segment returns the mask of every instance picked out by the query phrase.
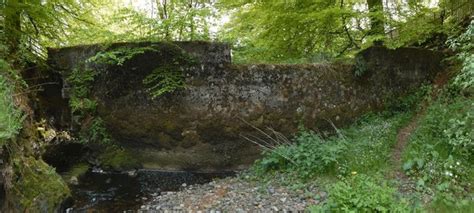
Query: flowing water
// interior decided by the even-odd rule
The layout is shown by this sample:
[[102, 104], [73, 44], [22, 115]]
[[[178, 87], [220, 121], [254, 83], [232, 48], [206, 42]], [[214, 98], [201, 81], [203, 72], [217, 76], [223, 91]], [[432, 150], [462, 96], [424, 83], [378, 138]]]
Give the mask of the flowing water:
[[79, 184], [71, 186], [72, 194], [72, 200], [64, 212], [127, 212], [125, 211], [135, 212], [146, 200], [150, 199], [152, 195], [157, 195], [162, 192], [173, 191], [177, 191], [181, 189], [183, 185], [200, 184], [208, 182], [215, 178], [221, 178], [232, 175], [232, 172], [212, 173], [187, 172], [183, 171], [170, 172], [168, 171], [144, 170], [122, 173], [108, 173], [104, 172], [99, 169], [89, 170], [89, 171], [79, 179]]

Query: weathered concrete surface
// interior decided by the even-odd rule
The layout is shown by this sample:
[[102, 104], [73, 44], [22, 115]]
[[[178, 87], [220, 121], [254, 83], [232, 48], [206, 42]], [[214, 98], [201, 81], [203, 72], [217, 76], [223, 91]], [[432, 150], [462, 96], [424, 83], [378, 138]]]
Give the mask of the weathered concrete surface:
[[[370, 48], [361, 53], [359, 57], [365, 71], [359, 78], [354, 75], [355, 66], [350, 64], [276, 65], [230, 65], [230, 52], [228, 46], [224, 44], [192, 43], [176, 43], [187, 51], [196, 54], [199, 64], [184, 69], [186, 80], [186, 89], [167, 94], [152, 101], [143, 86], [143, 78], [155, 68], [170, 60], [165, 53], [147, 53], [138, 56], [127, 62], [121, 67], [111, 66], [96, 79], [94, 89], [94, 97], [99, 103], [98, 113], [104, 120], [114, 139], [135, 154], [146, 168], [208, 170], [226, 170], [243, 168], [250, 164], [259, 156], [260, 150], [254, 145], [244, 139], [241, 135], [257, 135], [256, 131], [240, 119], [247, 121], [256, 127], [264, 129], [270, 127], [288, 136], [296, 132], [298, 125], [302, 122], [309, 128], [327, 128], [327, 118], [340, 126], [369, 111], [379, 109], [383, 104], [385, 99], [400, 95], [419, 86], [424, 82], [432, 80], [437, 71], [441, 70], [440, 62], [443, 58], [442, 54], [426, 50], [409, 48], [390, 50], [380, 47]], [[66, 76], [76, 64], [95, 54], [97, 47], [82, 46], [49, 51], [49, 64]]]

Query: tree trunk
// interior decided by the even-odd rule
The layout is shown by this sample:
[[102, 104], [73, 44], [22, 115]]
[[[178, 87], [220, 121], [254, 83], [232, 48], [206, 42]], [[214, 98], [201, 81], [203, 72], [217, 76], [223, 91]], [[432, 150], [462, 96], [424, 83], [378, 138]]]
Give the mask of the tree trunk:
[[194, 40], [194, 33], [195, 29], [194, 22], [194, 13], [193, 2], [194, 1], [190, 0], [189, 5], [189, 12], [191, 13], [190, 18], [190, 40]]
[[370, 14], [370, 19], [371, 25], [370, 34], [373, 35], [383, 35], [384, 33], [383, 9], [383, 1], [381, 0], [367, 0], [368, 7]]
[[168, 2], [167, 0], [162, 1], [158, 0], [156, 0], [158, 15], [164, 24], [165, 22], [164, 33], [164, 39], [166, 40], [170, 40], [170, 27], [168, 22], [169, 20], [169, 16], [170, 16], [168, 11], [169, 7]]
[[11, 58], [15, 58], [19, 50], [21, 39], [21, 11], [18, 11], [20, 5], [22, 0], [8, 0], [5, 2], [4, 15], [4, 29], [6, 42], [8, 49], [8, 54]]

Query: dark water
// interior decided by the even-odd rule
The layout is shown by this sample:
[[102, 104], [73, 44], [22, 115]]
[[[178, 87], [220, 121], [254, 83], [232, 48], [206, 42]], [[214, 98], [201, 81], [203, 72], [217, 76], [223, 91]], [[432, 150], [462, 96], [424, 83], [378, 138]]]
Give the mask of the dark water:
[[188, 185], [205, 183], [210, 181], [215, 178], [222, 178], [234, 174], [230, 172], [214, 173], [183, 172], [181, 171], [176, 172], [145, 170], [141, 170], [134, 173], [106, 173], [99, 171], [89, 171], [79, 179], [79, 184], [75, 186], [71, 186], [73, 202], [72, 206], [65, 211], [70, 212], [122, 212], [130, 210], [133, 211], [138, 210], [145, 200], [150, 199], [152, 194], [158, 195], [160, 192], [171, 191], [179, 191], [184, 183]]

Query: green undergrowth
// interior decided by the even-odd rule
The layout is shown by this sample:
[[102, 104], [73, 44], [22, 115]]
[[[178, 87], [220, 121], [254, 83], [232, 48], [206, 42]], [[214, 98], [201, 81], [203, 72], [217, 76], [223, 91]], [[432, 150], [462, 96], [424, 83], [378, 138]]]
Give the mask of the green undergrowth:
[[433, 205], [433, 208], [460, 209], [466, 208], [467, 206], [474, 207], [474, 197], [472, 193], [474, 180], [474, 170], [473, 166], [474, 154], [474, 98], [458, 96], [452, 97], [443, 96], [437, 99], [426, 109], [426, 114], [419, 122], [418, 127], [412, 136], [403, 157], [403, 169], [416, 184], [415, 191], [434, 203], [426, 205]]
[[413, 211], [408, 201], [402, 198], [397, 195], [397, 189], [390, 183], [379, 176], [372, 176], [360, 174], [355, 174], [344, 178], [329, 186], [328, 192], [329, 190], [329, 196], [324, 205], [313, 206], [308, 209], [312, 212], [409, 212]]
[[[470, 212], [474, 206], [474, 197], [472, 192], [474, 179], [473, 159], [474, 147], [474, 98], [463, 91], [465, 87], [459, 86], [453, 81], [445, 88], [439, 91], [435, 98], [431, 87], [421, 87], [419, 91], [401, 99], [393, 100], [385, 112], [366, 115], [349, 127], [336, 130], [332, 137], [324, 137], [312, 131], [303, 129], [295, 136], [293, 144], [281, 146], [265, 153], [263, 158], [255, 163], [251, 171], [257, 181], [266, 182], [277, 182], [295, 189], [302, 189], [315, 183], [328, 192], [328, 198], [319, 205], [308, 208], [313, 212], [423, 212], [427, 211], [442, 212]], [[415, 114], [419, 114], [418, 124], [410, 137], [402, 157], [403, 168], [395, 168], [390, 160], [397, 138], [398, 131], [412, 120]], [[408, 176], [408, 182], [412, 187], [409, 191], [398, 192], [400, 180], [387, 178], [391, 172], [400, 169]]]
[[10, 69], [9, 65], [4, 61], [0, 59], [0, 68], [6, 72], [4, 73], [0, 73], [0, 135], [0, 146], [4, 145], [7, 140], [15, 136], [21, 128], [22, 124], [22, 119], [21, 112], [16, 107], [13, 100], [14, 93], [13, 86], [7, 77], [6, 70]]
[[295, 144], [280, 146], [270, 152], [265, 153], [265, 157], [257, 162], [253, 169], [257, 173], [264, 173], [276, 171], [298, 174], [301, 179], [309, 179], [323, 175], [344, 176], [354, 172], [361, 173], [374, 173], [383, 172], [389, 165], [390, 152], [396, 140], [397, 130], [406, 123], [411, 118], [410, 113], [400, 113], [395, 115], [373, 114], [369, 114], [360, 119], [353, 125], [344, 129], [338, 129], [336, 135], [329, 137], [324, 137], [310, 130], [302, 129], [294, 139]]
[[408, 203], [401, 198], [396, 189], [396, 184], [391, 181], [384, 180], [383, 176], [391, 169], [390, 160], [391, 152], [396, 141], [398, 130], [409, 122], [412, 116], [411, 111], [402, 111], [395, 113], [373, 113], [365, 116], [349, 127], [342, 129], [338, 129], [336, 135], [325, 138], [312, 131], [302, 129], [295, 138], [293, 145], [280, 146], [273, 151], [265, 153], [265, 157], [254, 165], [252, 171], [257, 180], [265, 182], [275, 181], [274, 176], [278, 177], [277, 181], [293, 189], [303, 189], [310, 185], [318, 185], [328, 192], [329, 196], [322, 205], [310, 207], [309, 211], [320, 212], [346, 212], [350, 211], [367, 212], [382, 212], [390, 209], [403, 210], [408, 209]]

